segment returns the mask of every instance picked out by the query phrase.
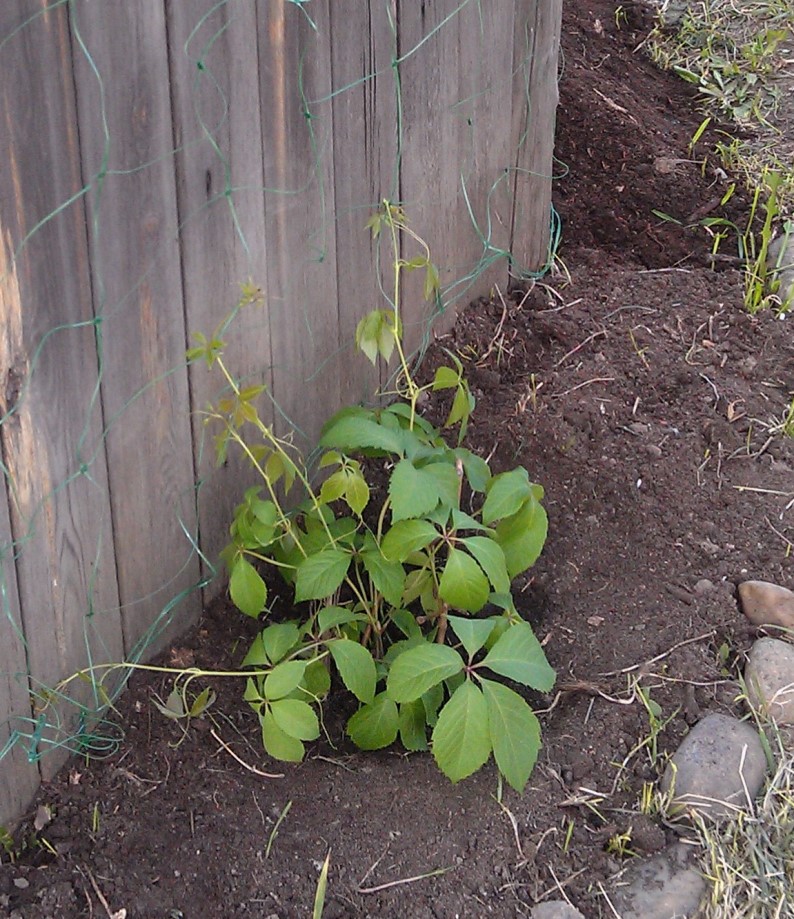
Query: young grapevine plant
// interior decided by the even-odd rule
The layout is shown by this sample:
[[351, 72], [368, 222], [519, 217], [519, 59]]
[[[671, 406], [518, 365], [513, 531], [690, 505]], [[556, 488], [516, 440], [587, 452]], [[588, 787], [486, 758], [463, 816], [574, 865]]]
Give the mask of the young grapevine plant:
[[[402, 210], [387, 202], [370, 225], [376, 235], [387, 229], [396, 252], [400, 232], [416, 241], [424, 253], [408, 262], [395, 257], [394, 298], [388, 310], [375, 310], [358, 324], [357, 345], [373, 362], [397, 352], [401, 369], [395, 402], [380, 408], [348, 407], [335, 414], [321, 430], [318, 478], [312, 476], [301, 454], [261, 419], [253, 402], [262, 387], [240, 387], [223, 363], [223, 342], [203, 339], [188, 355], [221, 369], [229, 394], [207, 413], [222, 426], [216, 441], [219, 460], [233, 444], [243, 451], [263, 483], [248, 490], [235, 512], [224, 559], [230, 574], [230, 597], [243, 614], [264, 621], [241, 666], [250, 671], [243, 696], [258, 716], [265, 750], [276, 759], [298, 762], [320, 731], [318, 708], [331, 690], [333, 673], [359, 706], [346, 725], [349, 736], [360, 749], [375, 750], [400, 741], [409, 752], [430, 749], [441, 771], [454, 782], [474, 773], [492, 757], [509, 785], [523, 791], [541, 744], [539, 722], [522, 695], [503, 681], [547, 693], [556, 678], [531, 627], [518, 615], [511, 592], [512, 581], [536, 561], [548, 532], [542, 490], [521, 467], [493, 475], [486, 461], [461, 445], [474, 403], [457, 357], [436, 371], [433, 381], [421, 387], [411, 374], [400, 335], [399, 284], [401, 271], [424, 270], [426, 294], [433, 296], [439, 281], [424, 243], [407, 228]], [[293, 592], [295, 619], [267, 623], [267, 587], [260, 571], [272, 566]], [[452, 406], [444, 427], [458, 426], [459, 437], [453, 446], [416, 409], [426, 391], [452, 390]], [[385, 470], [388, 484], [376, 486], [372, 478]], [[245, 291], [244, 303], [256, 298], [253, 290]]]

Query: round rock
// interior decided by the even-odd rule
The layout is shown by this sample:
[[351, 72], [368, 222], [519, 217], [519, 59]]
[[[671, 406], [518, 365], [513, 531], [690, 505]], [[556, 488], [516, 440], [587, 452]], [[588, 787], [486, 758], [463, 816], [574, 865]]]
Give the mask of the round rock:
[[530, 914], [530, 919], [584, 919], [582, 913], [567, 902], [562, 900], [556, 901], [547, 901], [534, 907]]
[[701, 901], [706, 890], [706, 881], [693, 865], [693, 855], [690, 847], [679, 843], [666, 849], [658, 855], [631, 865], [624, 874], [621, 883], [610, 891], [610, 900], [621, 919], [686, 919], [697, 915]]
[[744, 674], [748, 698], [753, 707], [779, 724], [794, 724], [794, 646], [778, 639], [765, 637], [756, 641], [750, 650]]
[[756, 626], [775, 626], [794, 631], [794, 592], [776, 584], [763, 581], [748, 581], [740, 584], [738, 590], [743, 611], [748, 620]]
[[673, 793], [669, 814], [674, 818], [693, 810], [704, 816], [718, 818], [734, 815], [737, 810], [747, 806], [747, 796], [754, 798], [761, 788], [767, 765], [763, 747], [757, 731], [749, 724], [720, 713], [711, 713], [705, 717], [691, 730], [669, 762], [662, 779], [661, 786], [664, 793]]

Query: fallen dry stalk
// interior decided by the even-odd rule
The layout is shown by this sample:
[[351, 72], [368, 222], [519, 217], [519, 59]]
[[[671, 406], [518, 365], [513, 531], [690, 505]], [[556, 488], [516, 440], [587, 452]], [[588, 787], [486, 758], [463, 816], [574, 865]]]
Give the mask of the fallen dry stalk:
[[230, 756], [247, 770], [259, 776], [273, 779], [284, 778], [284, 774], [275, 774], [267, 773], [247, 763], [235, 753], [229, 745], [221, 739], [214, 729], [210, 729], [210, 734]]

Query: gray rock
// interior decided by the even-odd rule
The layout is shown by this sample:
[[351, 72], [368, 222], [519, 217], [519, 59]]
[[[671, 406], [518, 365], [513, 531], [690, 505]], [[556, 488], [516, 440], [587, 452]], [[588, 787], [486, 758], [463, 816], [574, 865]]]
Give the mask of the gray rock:
[[794, 592], [775, 584], [763, 581], [747, 581], [739, 585], [738, 591], [743, 611], [748, 620], [756, 626], [776, 626], [794, 631]]
[[661, 787], [665, 794], [673, 792], [669, 812], [671, 817], [682, 816], [693, 810], [704, 816], [718, 818], [733, 815], [757, 795], [763, 782], [767, 765], [763, 747], [757, 731], [749, 724], [719, 713], [711, 713], [702, 719], [689, 733], [671, 759], [662, 778]]
[[749, 653], [744, 675], [748, 698], [751, 705], [764, 715], [770, 718], [779, 724], [794, 724], [794, 646], [778, 639], [765, 637], [757, 640], [753, 645]]
[[791, 309], [794, 305], [794, 226], [788, 224], [785, 233], [771, 242], [767, 251], [767, 270], [770, 280], [780, 282], [776, 293], [783, 309]]
[[693, 866], [694, 856], [690, 847], [680, 843], [665, 849], [662, 853], [646, 860], [636, 862], [627, 869], [621, 880], [614, 885], [609, 894], [610, 901], [621, 919], [689, 919], [696, 916], [706, 888], [706, 881]]
[[565, 901], [561, 900], [555, 901], [547, 901], [534, 907], [530, 914], [530, 919], [584, 919], [583, 915], [575, 908]]
[[697, 582], [694, 587], [694, 592], [698, 595], [703, 595], [712, 591], [716, 588], [714, 584], [711, 580], [703, 578]]

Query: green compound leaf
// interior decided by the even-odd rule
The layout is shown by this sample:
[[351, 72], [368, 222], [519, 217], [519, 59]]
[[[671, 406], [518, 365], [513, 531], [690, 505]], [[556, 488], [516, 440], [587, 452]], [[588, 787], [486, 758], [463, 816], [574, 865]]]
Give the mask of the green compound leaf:
[[319, 611], [317, 621], [320, 634], [337, 627], [356, 621], [367, 621], [366, 615], [362, 613], [357, 613], [345, 607], [335, 606], [328, 606]]
[[490, 680], [482, 679], [482, 689], [487, 705], [490, 737], [496, 763], [508, 783], [521, 794], [534, 767], [541, 745], [541, 733], [539, 721], [524, 699], [508, 687]]
[[527, 472], [522, 466], [508, 472], [497, 475], [492, 478], [487, 489], [487, 496], [482, 511], [482, 519], [485, 524], [489, 524], [495, 521], [512, 515], [518, 511], [531, 493], [530, 485]]
[[297, 763], [302, 761], [305, 753], [305, 749], [302, 741], [285, 733], [275, 720], [271, 711], [266, 711], [261, 720], [263, 745], [267, 753], [275, 759]]
[[465, 552], [453, 547], [449, 553], [439, 584], [439, 595], [452, 607], [472, 612], [478, 612], [488, 600], [490, 591], [488, 580], [475, 560]]
[[356, 514], [360, 517], [369, 502], [370, 496], [370, 489], [365, 479], [361, 473], [357, 470], [349, 473], [346, 486], [344, 493], [345, 500], [350, 508]]
[[254, 639], [250, 646], [248, 651], [240, 665], [242, 668], [250, 666], [259, 667], [270, 663], [269, 659], [267, 656], [263, 642], [261, 632]]
[[320, 733], [319, 723], [315, 711], [305, 702], [293, 699], [282, 699], [271, 703], [270, 708], [274, 721], [283, 732], [293, 738], [304, 741], [310, 741], [316, 739]]
[[250, 508], [255, 517], [262, 523], [267, 526], [275, 526], [279, 516], [278, 510], [273, 501], [260, 499], [253, 496], [249, 503]]
[[485, 460], [468, 450], [460, 447], [455, 450], [455, 456], [462, 461], [465, 473], [471, 487], [474, 491], [481, 492], [485, 492], [492, 477], [489, 466]]
[[376, 449], [402, 455], [402, 440], [398, 432], [392, 431], [375, 421], [367, 411], [362, 409], [344, 409], [332, 418], [324, 427], [320, 441], [320, 446], [340, 449], [346, 452], [352, 452], [362, 449]]
[[299, 601], [324, 599], [334, 593], [342, 583], [347, 573], [352, 556], [347, 552], [338, 548], [327, 548], [302, 560], [297, 567], [295, 598]]
[[368, 650], [356, 642], [349, 639], [337, 639], [326, 644], [339, 672], [341, 678], [348, 690], [362, 702], [371, 703], [374, 697], [376, 682], [376, 668], [373, 658]]
[[374, 310], [362, 319], [358, 324], [355, 335], [356, 345], [362, 350], [372, 363], [376, 364], [378, 353], [388, 362], [395, 347], [395, 338], [394, 319], [391, 311], [381, 310]]
[[425, 707], [421, 699], [408, 703], [404, 703], [399, 706], [399, 732], [401, 741], [405, 749], [413, 752], [422, 751], [428, 748], [426, 732], [426, 716]]
[[409, 460], [404, 459], [397, 464], [392, 472], [389, 484], [389, 495], [392, 507], [392, 521], [395, 522], [409, 518], [421, 517], [434, 509], [439, 500], [439, 484], [434, 475], [421, 468], [416, 468]]
[[397, 706], [385, 693], [381, 693], [369, 704], [363, 705], [349, 720], [347, 726], [347, 732], [352, 740], [361, 750], [374, 750], [386, 747], [393, 743], [397, 736], [399, 725], [399, 718]]
[[435, 391], [452, 388], [456, 387], [460, 381], [461, 377], [459, 372], [448, 366], [441, 366], [437, 368], [434, 378], [432, 388]]
[[421, 471], [426, 475], [434, 476], [437, 486], [439, 498], [444, 505], [450, 508], [456, 508], [458, 504], [461, 484], [455, 465], [449, 462], [438, 462], [425, 465]]
[[396, 561], [390, 561], [385, 559], [376, 545], [371, 549], [365, 549], [360, 555], [361, 560], [375, 587], [391, 607], [399, 607], [405, 585], [406, 574], [401, 564]]
[[256, 680], [249, 678], [246, 681], [246, 686], [243, 697], [244, 701], [251, 703], [254, 708], [258, 708], [260, 704], [264, 702]]
[[320, 500], [325, 503], [331, 503], [337, 500], [344, 494], [347, 487], [347, 481], [348, 477], [345, 469], [340, 469], [327, 478], [323, 483], [320, 490]]
[[272, 625], [264, 629], [261, 634], [264, 648], [271, 663], [276, 664], [288, 653], [299, 640], [299, 632], [297, 624], [293, 622], [286, 622]]
[[549, 664], [542, 647], [529, 625], [523, 621], [510, 626], [496, 642], [482, 662], [480, 666], [488, 668], [501, 675], [541, 692], [549, 692], [554, 685], [556, 674]]
[[410, 519], [398, 520], [383, 537], [380, 548], [387, 559], [403, 562], [414, 552], [424, 548], [438, 536], [438, 532], [432, 524], [424, 520]]
[[548, 527], [547, 515], [544, 509], [532, 494], [518, 512], [512, 516], [502, 519], [496, 528], [496, 540], [502, 548], [506, 561], [508, 573], [512, 579], [535, 563], [540, 554], [546, 539]]
[[424, 694], [421, 699], [425, 713], [426, 722], [430, 727], [434, 727], [438, 719], [438, 713], [444, 700], [444, 684], [440, 683], [433, 687]]
[[254, 567], [244, 557], [239, 557], [235, 563], [230, 578], [230, 593], [232, 601], [245, 615], [256, 618], [261, 614], [265, 607], [267, 596], [267, 589], [263, 580]]
[[263, 694], [266, 699], [270, 701], [281, 699], [290, 694], [302, 681], [307, 665], [307, 661], [290, 661], [277, 665], [264, 680]]
[[485, 645], [496, 625], [495, 619], [474, 619], [452, 616], [448, 616], [448, 621], [454, 632], [471, 658]]
[[399, 703], [412, 702], [418, 699], [434, 686], [462, 670], [464, 663], [459, 654], [448, 646], [425, 642], [402, 653], [394, 662], [389, 673], [387, 684], [388, 697]]
[[363, 352], [373, 365], [376, 364], [379, 350], [379, 338], [383, 322], [383, 313], [379, 310], [373, 310], [359, 321], [355, 334], [356, 346]]
[[330, 690], [331, 686], [331, 678], [325, 660], [315, 660], [308, 663], [303, 679], [300, 685], [301, 694], [317, 700], [324, 698]]
[[487, 761], [491, 751], [487, 706], [482, 693], [471, 681], [466, 681], [458, 687], [440, 713], [432, 735], [432, 752], [439, 768], [453, 782], [457, 782], [477, 771]]
[[510, 593], [510, 579], [508, 575], [504, 552], [499, 544], [493, 539], [483, 536], [473, 536], [462, 539], [462, 543], [474, 557], [487, 575], [494, 591], [498, 593]]

